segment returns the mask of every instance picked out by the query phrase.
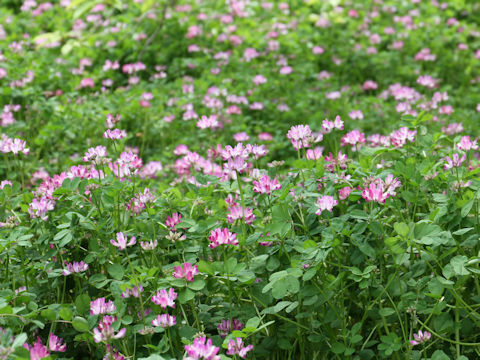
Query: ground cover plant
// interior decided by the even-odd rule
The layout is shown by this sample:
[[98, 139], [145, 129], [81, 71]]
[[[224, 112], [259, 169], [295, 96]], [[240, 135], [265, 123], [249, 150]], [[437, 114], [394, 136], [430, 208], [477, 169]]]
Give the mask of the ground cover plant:
[[479, 129], [480, 113], [480, 5], [476, 1], [396, 0], [355, 1], [151, 0], [3, 0], [0, 9], [0, 359], [463, 359], [480, 359]]

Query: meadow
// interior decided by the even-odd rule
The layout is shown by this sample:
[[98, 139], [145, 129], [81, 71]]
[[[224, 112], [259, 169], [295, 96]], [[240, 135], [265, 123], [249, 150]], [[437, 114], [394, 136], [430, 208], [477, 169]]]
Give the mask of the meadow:
[[0, 359], [212, 360], [241, 359], [281, 360], [480, 359], [480, 155], [479, 151], [480, 93], [480, 2], [472, 0], [270, 0], [0, 0]]

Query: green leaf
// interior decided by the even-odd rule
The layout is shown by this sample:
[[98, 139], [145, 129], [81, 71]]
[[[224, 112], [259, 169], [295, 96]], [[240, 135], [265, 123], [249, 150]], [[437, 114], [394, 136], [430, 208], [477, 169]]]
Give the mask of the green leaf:
[[450, 357], [447, 355], [441, 350], [436, 350], [432, 355], [431, 360], [450, 360]]
[[67, 321], [71, 321], [73, 317], [73, 313], [69, 308], [65, 307], [64, 307], [60, 310], [59, 315], [63, 320]]
[[13, 310], [12, 307], [7, 305], [7, 306], [0, 308], [0, 314], [13, 314]]
[[207, 261], [201, 260], [197, 263], [197, 264], [199, 272], [204, 273], [206, 273], [210, 275], [214, 275], [214, 271], [210, 263], [205, 262]]
[[338, 354], [343, 354], [343, 353], [346, 349], [345, 345], [339, 342], [336, 342], [332, 344], [331, 349], [333, 353]]
[[205, 286], [206, 285], [205, 280], [197, 278], [199, 279], [195, 279], [194, 282], [189, 282], [187, 286], [191, 289], [197, 291], [202, 290]]
[[459, 236], [464, 234], [474, 229], [475, 228], [472, 227], [468, 228], [464, 228], [456, 231], [451, 234], [456, 235], [458, 235]]
[[291, 302], [289, 301], [281, 301], [275, 305], [274, 308], [274, 312], [277, 313], [278, 313], [291, 304]]
[[57, 314], [56, 316], [56, 312], [50, 309], [45, 309], [41, 311], [41, 316], [48, 320], [52, 321], [56, 320]]
[[195, 297], [195, 293], [191, 290], [187, 288], [185, 289], [179, 293], [178, 298], [181, 304], [184, 304], [191, 300]]
[[391, 315], [395, 313], [395, 310], [391, 308], [383, 308], [379, 310], [379, 314], [382, 316], [386, 317]]
[[460, 276], [471, 274], [465, 266], [468, 261], [467, 257], [463, 255], [458, 255], [456, 256], [450, 260], [450, 263], [452, 267], [455, 274], [455, 275]]
[[66, 235], [71, 232], [70, 231], [69, 229], [64, 229], [62, 230], [55, 235], [53, 239], [55, 241], [59, 240], [66, 236]]
[[23, 345], [26, 341], [27, 339], [27, 335], [24, 333], [22, 333], [17, 336], [16, 337], [12, 345], [13, 348], [16, 348]]
[[286, 295], [287, 291], [287, 287], [285, 281], [281, 280], [280, 281], [276, 281], [273, 285], [272, 290], [272, 296], [276, 299], [280, 299], [282, 298]]
[[285, 279], [286, 286], [288, 291], [293, 294], [295, 294], [299, 292], [300, 288], [300, 283], [298, 279], [296, 277], [288, 275]]
[[72, 327], [73, 325], [74, 329], [80, 332], [88, 332], [90, 328], [88, 322], [85, 318], [77, 316], [73, 319], [72, 323]]
[[246, 322], [245, 328], [257, 328], [261, 321], [258, 317], [254, 317], [250, 319]]
[[473, 199], [469, 201], [462, 207], [461, 212], [461, 216], [463, 217], [467, 216], [472, 208], [474, 203], [474, 199]]
[[110, 264], [107, 268], [107, 270], [111, 277], [116, 280], [122, 280], [123, 276], [124, 276], [125, 270], [122, 265], [118, 264]]
[[78, 314], [85, 314], [86, 311], [90, 309], [90, 304], [91, 300], [88, 294], [80, 294], [75, 300], [75, 304]]
[[405, 238], [407, 237], [410, 231], [410, 230], [407, 224], [402, 222], [400, 223], [398, 223], [398, 222], [394, 224], [394, 229], [397, 233], [399, 235]]

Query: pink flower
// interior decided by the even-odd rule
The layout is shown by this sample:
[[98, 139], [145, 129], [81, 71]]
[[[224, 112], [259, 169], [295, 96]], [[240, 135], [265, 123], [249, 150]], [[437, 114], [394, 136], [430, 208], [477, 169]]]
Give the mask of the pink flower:
[[270, 133], [264, 132], [258, 134], [258, 139], [264, 141], [269, 141], [273, 140], [273, 136]]
[[194, 25], [193, 25], [189, 27], [187, 35], [187, 38], [191, 39], [197, 37], [202, 34], [202, 30], [201, 27]]
[[364, 119], [364, 116], [361, 110], [353, 110], [349, 113], [349, 117], [353, 120], [357, 119], [362, 120]]
[[132, 246], [136, 244], [136, 239], [135, 237], [131, 237], [130, 241], [127, 242], [128, 238], [126, 237], [124, 233], [120, 232], [116, 234], [116, 241], [112, 239], [110, 241], [111, 244], [120, 249], [118, 250], [125, 250], [127, 246]]
[[109, 139], [114, 140], [118, 140], [126, 137], [127, 135], [126, 131], [124, 130], [116, 129], [110, 130], [112, 129], [107, 129], [103, 135], [103, 137]]
[[430, 89], [432, 89], [436, 87], [438, 83], [438, 80], [437, 80], [432, 77], [428, 75], [423, 75], [425, 76], [421, 76], [417, 79], [417, 83]]
[[292, 73], [293, 72], [293, 68], [289, 66], [284, 66], [280, 69], [279, 73], [282, 75], [287, 75]]
[[229, 208], [228, 211], [227, 218], [227, 222], [230, 224], [240, 219], [245, 220], [245, 223], [250, 225], [255, 221], [256, 217], [253, 213], [253, 209], [246, 207], [244, 210], [241, 205], [237, 205]]
[[342, 137], [341, 140], [341, 146], [345, 146], [348, 145], [352, 146], [352, 150], [358, 150], [359, 147], [366, 142], [364, 133], [358, 130], [354, 130], [350, 132], [349, 132]]
[[338, 201], [333, 198], [332, 196], [325, 195], [317, 199], [318, 210], [316, 212], [317, 215], [321, 215], [322, 212], [326, 210], [330, 212], [334, 211], [333, 210], [333, 207], [337, 205]]
[[209, 237], [209, 241], [210, 241], [209, 247], [213, 249], [221, 245], [234, 245], [234, 246], [238, 245], [238, 241], [236, 238], [236, 234], [234, 233], [229, 232], [227, 228], [218, 228], [216, 229], [211, 231], [211, 233]]
[[158, 243], [159, 242], [155, 239], [156, 240], [150, 240], [149, 242], [145, 242], [141, 241], [140, 244], [143, 250], [149, 251], [153, 250], [157, 247]]
[[242, 358], [246, 358], [248, 352], [252, 350], [253, 349], [253, 345], [244, 346], [243, 339], [239, 337], [235, 338], [237, 339], [231, 339], [228, 344], [228, 348], [227, 353], [229, 355], [237, 355], [237, 354]]
[[326, 119], [322, 122], [322, 129], [325, 134], [331, 133], [330, 132], [334, 129], [343, 130], [344, 128], [344, 123], [341, 119], [340, 116], [337, 115], [334, 122], [333, 120], [333, 122]]
[[5, 186], [9, 186], [12, 187], [12, 183], [8, 180], [4, 180], [0, 182], [0, 190], [5, 188]]
[[121, 297], [124, 298], [129, 298], [132, 296], [136, 298], [139, 298], [141, 293], [145, 290], [144, 289], [142, 285], [138, 285], [140, 286], [133, 286], [132, 289], [127, 288], [121, 293]]
[[28, 212], [29, 212], [31, 218], [40, 218], [44, 221], [48, 220], [48, 216], [45, 214], [49, 211], [53, 210], [55, 206], [55, 202], [52, 200], [45, 197], [43, 197], [39, 199], [38, 198], [34, 198], [29, 206]]
[[85, 78], [81, 80], [80, 84], [80, 88], [84, 88], [88, 87], [92, 88], [96, 85], [95, 84], [93, 80], [94, 79], [89, 78]]
[[167, 216], [167, 218], [165, 221], [165, 225], [170, 228], [173, 229], [175, 229], [176, 225], [180, 224], [181, 223], [182, 215], [178, 213], [174, 212], [171, 217]]
[[97, 299], [90, 302], [90, 314], [93, 315], [98, 315], [102, 314], [113, 313], [116, 311], [116, 307], [113, 302], [113, 301], [109, 300], [111, 301], [106, 302], [104, 297], [102, 297]]
[[448, 156], [445, 157], [446, 164], [444, 166], [444, 170], [452, 169], [452, 168], [461, 166], [462, 163], [466, 160], [466, 156], [465, 154], [460, 158], [458, 154], [454, 153], [451, 158]]
[[290, 128], [286, 135], [288, 139], [290, 139], [292, 144], [296, 150], [298, 150], [305, 147], [309, 147], [312, 139], [312, 132], [308, 125], [298, 125]]
[[12, 152], [15, 156], [16, 155], [21, 152], [28, 156], [29, 153], [29, 148], [26, 148], [26, 143], [25, 141], [18, 138], [12, 139], [7, 137], [6, 135], [2, 134], [2, 138], [0, 141], [0, 151], [4, 153]]
[[324, 148], [322, 147], [315, 147], [315, 149], [308, 149], [306, 152], [306, 158], [309, 160], [316, 160], [320, 159], [323, 155], [322, 154]]
[[99, 324], [98, 327], [93, 330], [94, 334], [94, 341], [97, 343], [104, 341], [104, 342], [108, 342], [114, 339], [119, 339], [125, 336], [126, 332], [126, 328], [122, 328], [117, 334], [114, 333], [114, 329], [112, 327], [112, 323], [116, 321], [116, 317], [114, 317], [107, 315], [102, 320]]
[[139, 175], [142, 179], [149, 178], [156, 178], [158, 173], [162, 171], [163, 169], [161, 162], [157, 161], [150, 161], [140, 170]]
[[383, 185], [380, 183], [376, 183], [372, 182], [371, 184], [362, 191], [362, 196], [367, 202], [372, 201], [384, 203], [386, 199], [388, 196], [385, 195], [383, 191]]
[[316, 55], [320, 55], [324, 53], [324, 49], [320, 46], [314, 46], [312, 50], [312, 53]]
[[277, 178], [271, 179], [270, 179], [268, 175], [264, 175], [258, 180], [260, 181], [253, 181], [252, 183], [254, 186], [253, 190], [257, 193], [271, 195], [272, 191], [278, 190], [281, 189], [281, 185], [278, 181]]
[[263, 84], [267, 82], [267, 78], [262, 75], [257, 75], [253, 78], [253, 83], [254, 81], [255, 85], [258, 85]]
[[233, 135], [234, 140], [237, 142], [248, 141], [250, 138], [246, 132], [241, 132]]
[[152, 296], [151, 301], [157, 305], [159, 305], [164, 309], [168, 306], [174, 308], [175, 308], [175, 302], [174, 302], [178, 295], [173, 288], [169, 288], [168, 292], [164, 289], [162, 289]]
[[222, 358], [218, 355], [217, 355], [220, 349], [212, 344], [212, 340], [210, 339], [207, 340], [205, 336], [195, 338], [192, 345], [185, 345], [185, 349], [188, 355], [184, 360], [198, 360], [202, 359], [207, 360], [219, 360]]
[[110, 129], [114, 128], [115, 124], [119, 122], [120, 122], [121, 118], [122, 117], [118, 114], [114, 116], [111, 114], [107, 114], [106, 121], [106, 126], [109, 130]]
[[101, 164], [106, 157], [107, 155], [107, 151], [105, 146], [98, 146], [94, 148], [93, 147], [88, 149], [88, 151], [84, 154], [83, 161], [88, 162], [92, 162], [96, 163]]
[[246, 62], [249, 62], [260, 55], [257, 51], [256, 49], [252, 48], [246, 48], [244, 52], [244, 53], [243, 57]]
[[432, 54], [430, 49], [428, 48], [423, 48], [420, 52], [415, 55], [414, 60], [417, 61], [435, 61], [436, 59], [436, 55]]
[[352, 190], [349, 186], [343, 188], [338, 191], [340, 200], [344, 200], [348, 198], [348, 197], [352, 191]]
[[472, 149], [474, 150], [478, 150], [477, 140], [473, 140], [473, 142], [470, 138], [470, 136], [463, 136], [458, 144], [456, 145], [457, 149], [465, 151], [468, 151]]
[[50, 354], [46, 346], [43, 345], [41, 340], [38, 336], [37, 341], [32, 347], [25, 343], [23, 346], [26, 349], [30, 352], [30, 360], [39, 360], [49, 356]]
[[384, 181], [379, 178], [374, 179], [367, 185], [365, 187], [362, 192], [362, 196], [367, 202], [372, 201], [384, 203], [387, 198], [391, 196], [395, 196], [396, 194], [395, 190], [401, 186], [401, 182], [391, 174], [388, 174]]
[[84, 263], [84, 261], [80, 261], [82, 262], [74, 262], [72, 263], [74, 264], [68, 263], [65, 264], [67, 268], [62, 270], [62, 275], [67, 276], [73, 273], [79, 273], [88, 270], [89, 266], [89, 265]]
[[396, 178], [394, 178], [392, 174], [388, 174], [384, 181], [383, 180], [384, 189], [384, 193], [388, 196], [395, 196], [396, 194], [395, 189], [399, 188], [401, 186], [401, 182]]
[[378, 87], [377, 83], [371, 80], [368, 80], [364, 82], [363, 87], [362, 85], [363, 90], [376, 90]]
[[219, 127], [219, 123], [217, 119], [217, 115], [213, 114], [208, 117], [206, 116], [202, 116], [200, 120], [196, 123], [196, 126], [201, 129], [212, 128], [212, 129], [215, 128]]
[[452, 106], [450, 105], [444, 105], [440, 107], [438, 112], [442, 115], [450, 115], [452, 114], [454, 110]]
[[176, 317], [168, 314], [162, 314], [157, 316], [153, 321], [152, 319], [152, 325], [156, 327], [158, 327], [167, 328], [176, 325]]
[[442, 132], [447, 135], [452, 135], [460, 133], [464, 131], [464, 129], [462, 123], [451, 123], [446, 127], [442, 127]]
[[394, 131], [390, 134], [390, 140], [393, 146], [399, 148], [403, 147], [407, 142], [408, 141], [412, 142], [415, 140], [415, 136], [417, 132], [416, 130], [409, 130], [407, 127], [403, 127], [398, 130]]
[[242, 330], [244, 326], [244, 324], [239, 322], [239, 320], [235, 319], [231, 322], [229, 318], [228, 320], [222, 320], [222, 322], [221, 323], [217, 325], [217, 328], [221, 337], [224, 338], [234, 330]]
[[184, 278], [188, 281], [193, 282], [194, 280], [194, 276], [199, 273], [197, 264], [192, 266], [192, 264], [188, 262], [187, 262], [180, 266], [174, 266], [174, 270], [173, 274], [172, 274], [174, 278]]
[[422, 330], [419, 330], [417, 334], [413, 334], [414, 340], [410, 340], [410, 344], [413, 346], [418, 345], [427, 341], [431, 338], [431, 333], [427, 332], [428, 331], [422, 332]]
[[63, 340], [63, 339], [60, 338], [52, 333], [50, 333], [49, 336], [49, 347], [50, 351], [63, 352], [67, 351], [66, 350], [66, 344], [62, 344]]

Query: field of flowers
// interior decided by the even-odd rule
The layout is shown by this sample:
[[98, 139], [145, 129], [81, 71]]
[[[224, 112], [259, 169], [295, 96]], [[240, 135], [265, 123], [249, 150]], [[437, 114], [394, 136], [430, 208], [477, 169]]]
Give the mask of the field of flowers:
[[0, 359], [185, 359], [352, 360], [387, 359], [480, 360], [480, 156], [478, 145], [480, 114], [480, 2], [473, 0], [269, 0], [0, 0]]

